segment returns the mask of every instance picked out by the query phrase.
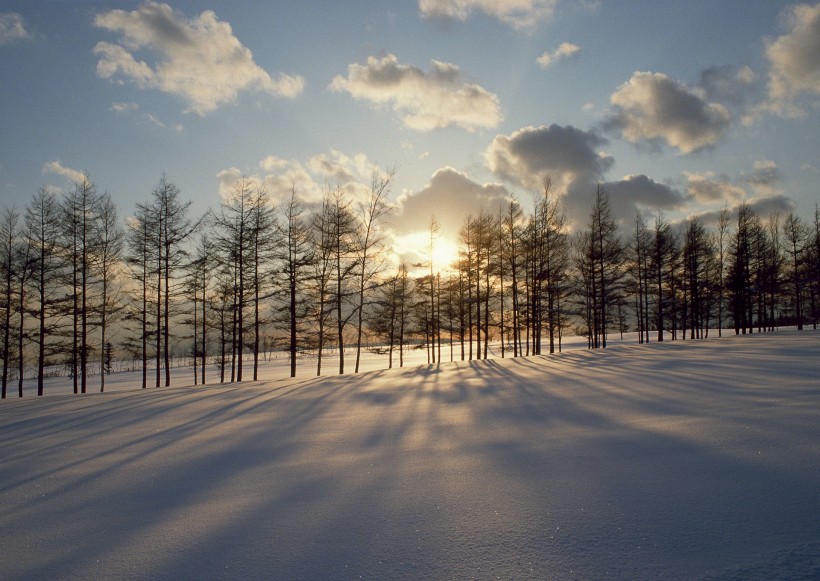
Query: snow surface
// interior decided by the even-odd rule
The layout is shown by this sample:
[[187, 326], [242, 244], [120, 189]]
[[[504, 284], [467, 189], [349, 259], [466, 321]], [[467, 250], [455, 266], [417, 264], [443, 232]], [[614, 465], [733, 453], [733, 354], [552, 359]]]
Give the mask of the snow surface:
[[803, 331], [646, 345], [621, 345], [598, 351], [576, 350], [553, 356], [453, 363], [364, 374], [235, 385], [120, 391], [114, 393], [11, 399], [0, 404], [0, 577], [7, 579], [203, 579], [207, 578], [346, 579], [820, 579], [820, 332]]

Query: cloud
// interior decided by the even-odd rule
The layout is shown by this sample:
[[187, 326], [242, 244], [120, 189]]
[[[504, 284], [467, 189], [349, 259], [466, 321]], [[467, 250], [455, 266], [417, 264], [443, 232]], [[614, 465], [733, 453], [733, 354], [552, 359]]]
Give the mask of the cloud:
[[55, 160], [47, 163], [43, 166], [42, 173], [44, 174], [53, 173], [65, 177], [74, 183], [81, 182], [84, 176], [84, 172], [63, 166], [59, 160]]
[[564, 60], [577, 55], [581, 51], [580, 47], [572, 43], [564, 42], [560, 44], [558, 48], [551, 52], [547, 51], [535, 60], [540, 66], [542, 68], [546, 68], [560, 60]]
[[751, 185], [758, 194], [765, 195], [770, 195], [780, 192], [779, 187], [782, 181], [782, 173], [775, 161], [769, 160], [756, 160], [753, 165], [753, 172], [750, 176], [745, 177], [745, 181]]
[[238, 168], [232, 167], [221, 170], [217, 175], [220, 194], [223, 198], [232, 192], [235, 182], [242, 178], [248, 179], [253, 186], [264, 186], [273, 203], [278, 203], [289, 198], [292, 187], [301, 201], [308, 205], [319, 204], [327, 188], [342, 188], [352, 202], [364, 201], [369, 194], [373, 171], [384, 172], [363, 154], [348, 155], [333, 149], [328, 153], [317, 154], [311, 157], [304, 163], [297, 160], [281, 158], [275, 155], [269, 155], [259, 161], [257, 172], [244, 172]]
[[766, 106], [768, 110], [783, 116], [790, 117], [800, 116], [804, 112], [793, 103], [794, 99], [801, 94], [807, 94], [815, 97], [820, 96], [820, 3], [813, 6], [802, 4], [789, 7], [784, 15], [789, 31], [771, 42], [766, 49], [766, 55], [770, 63], [769, 78], [769, 100]]
[[614, 214], [624, 223], [628, 223], [629, 219], [633, 217], [636, 209], [649, 213], [654, 213], [661, 210], [680, 210], [685, 208], [687, 197], [677, 190], [667, 185], [655, 181], [645, 175], [628, 175], [620, 180], [609, 182], [602, 184], [603, 189], [609, 194], [611, 206]]
[[751, 68], [747, 66], [738, 68], [731, 65], [708, 67], [700, 72], [700, 87], [704, 90], [705, 99], [712, 101], [739, 106], [743, 105], [750, 97], [750, 87], [757, 81], [757, 76]]
[[635, 72], [628, 82], [624, 83], [610, 98], [614, 112], [607, 124], [611, 128], [617, 129], [625, 140], [637, 144], [644, 142], [663, 142], [685, 154], [689, 154], [714, 145], [721, 139], [731, 125], [731, 114], [723, 104], [707, 102], [699, 92], [693, 90], [661, 73]]
[[[148, 1], [133, 11], [115, 10], [98, 14], [94, 20], [95, 26], [121, 35], [122, 39], [119, 45], [101, 41], [94, 47], [94, 54], [98, 56], [97, 76], [119, 82], [129, 81], [142, 89], [153, 89], [179, 96], [189, 104], [187, 110], [202, 115], [214, 110], [222, 104], [234, 102], [241, 91], [252, 90], [289, 98], [297, 97], [303, 91], [304, 81], [302, 77], [279, 74], [275, 80], [254, 62], [251, 51], [234, 36], [230, 24], [219, 21], [214, 12], [205, 10], [198, 17], [189, 20], [166, 4]], [[135, 55], [140, 49], [156, 56], [156, 61], [153, 67]]]
[[527, 127], [506, 135], [497, 135], [484, 153], [489, 169], [497, 176], [518, 184], [531, 191], [539, 191], [545, 176], [550, 176], [560, 193], [565, 193], [577, 182], [596, 182], [612, 165], [614, 160], [608, 155], [597, 152], [596, 148], [607, 142], [603, 138], [592, 132], [587, 132], [571, 126], [561, 126], [554, 124], [550, 126]]
[[774, 213], [778, 213], [782, 216], [794, 211], [796, 206], [792, 199], [782, 194], [777, 195], [763, 196], [749, 200], [748, 204], [753, 211], [759, 216], [764, 218]]
[[[730, 219], [729, 223], [730, 228], [736, 225], [737, 218], [740, 205], [745, 203], [756, 215], [764, 220], [773, 213], [779, 213], [781, 217], [795, 210], [795, 204], [793, 200], [786, 196], [782, 195], [775, 195], [773, 196], [764, 196], [748, 200], [739, 200], [732, 205], [728, 206]], [[717, 227], [722, 208], [693, 215], [692, 218], [697, 218], [703, 222], [706, 226], [714, 228]]]
[[687, 181], [686, 189], [689, 195], [697, 202], [703, 204], [709, 204], [719, 202], [735, 202], [742, 199], [746, 196], [746, 191], [741, 187], [731, 184], [728, 177], [724, 174], [717, 176], [712, 172], [696, 173], [682, 172]]
[[478, 184], [466, 175], [449, 166], [437, 170], [424, 188], [415, 192], [405, 192], [397, 199], [398, 213], [392, 222], [393, 229], [399, 234], [407, 234], [420, 231], [425, 231], [428, 227], [431, 216], [435, 215], [441, 227], [441, 235], [454, 241], [466, 217], [471, 214], [478, 215], [483, 209], [495, 214], [505, 206], [510, 194], [506, 188], [499, 184]]
[[478, 10], [516, 28], [531, 28], [541, 20], [552, 16], [558, 0], [419, 0], [419, 9], [422, 16], [428, 18], [436, 18], [453, 19], [463, 21], [467, 19], [473, 11]]
[[0, 13], [0, 46], [13, 44], [19, 42], [31, 39], [32, 35], [25, 27], [23, 18], [20, 14], [12, 12]]
[[139, 104], [132, 102], [114, 102], [110, 109], [114, 112], [120, 115], [135, 115], [144, 121], [150, 124], [163, 129], [170, 128], [179, 133], [184, 129], [181, 124], [168, 125], [151, 113], [142, 111]]
[[383, 58], [369, 57], [365, 65], [349, 64], [347, 78], [338, 75], [331, 82], [330, 89], [338, 92], [347, 91], [353, 98], [369, 101], [375, 105], [387, 106], [399, 115], [406, 126], [415, 130], [426, 131], [453, 126], [461, 127], [470, 131], [497, 126], [502, 121], [498, 97], [478, 85], [463, 82], [461, 72], [456, 65], [435, 60], [431, 62], [432, 70], [427, 73], [414, 66], [400, 64], [395, 55], [389, 54]]

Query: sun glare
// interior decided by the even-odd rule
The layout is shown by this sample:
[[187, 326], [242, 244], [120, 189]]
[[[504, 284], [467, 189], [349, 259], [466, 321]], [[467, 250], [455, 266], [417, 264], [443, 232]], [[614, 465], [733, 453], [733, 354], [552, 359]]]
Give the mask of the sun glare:
[[433, 254], [433, 267], [435, 271], [445, 270], [456, 262], [458, 258], [458, 249], [457, 245], [447, 238], [441, 237], [434, 241]]
[[[429, 233], [423, 232], [416, 232], [395, 239], [395, 251], [409, 262], [420, 275], [429, 274], [430, 262], [430, 242]], [[433, 242], [433, 269], [437, 272], [445, 270], [456, 262], [458, 258], [458, 246], [448, 238], [439, 235]]]

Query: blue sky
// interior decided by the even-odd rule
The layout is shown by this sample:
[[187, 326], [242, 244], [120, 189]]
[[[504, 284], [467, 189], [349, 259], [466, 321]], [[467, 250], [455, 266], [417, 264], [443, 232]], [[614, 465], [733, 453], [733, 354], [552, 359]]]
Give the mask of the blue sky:
[[436, 215], [450, 237], [468, 213], [495, 207], [511, 193], [528, 204], [546, 173], [552, 177], [573, 224], [584, 224], [597, 181], [604, 184], [620, 217], [631, 222], [636, 207], [650, 218], [661, 211], [673, 221], [700, 214], [708, 219], [725, 206], [748, 202], [765, 215], [771, 210], [811, 217], [820, 196], [820, 5], [763, 0], [703, 1], [434, 0], [315, 2], [220, 1], [140, 2], [0, 0], [0, 204], [23, 206], [40, 186], [66, 192], [76, 171], [87, 171], [99, 189], [110, 192], [125, 216], [148, 197], [164, 172], [201, 211], [217, 203], [239, 175], [264, 182], [275, 199], [295, 187], [306, 200], [318, 199], [323, 187], [341, 185], [355, 196], [368, 186], [373, 168], [397, 167], [391, 198], [397, 205], [391, 225], [399, 250]]

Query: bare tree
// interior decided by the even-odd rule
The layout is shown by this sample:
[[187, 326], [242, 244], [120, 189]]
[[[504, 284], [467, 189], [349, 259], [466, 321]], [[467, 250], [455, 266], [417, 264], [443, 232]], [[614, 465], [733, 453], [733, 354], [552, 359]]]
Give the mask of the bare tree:
[[26, 235], [33, 250], [32, 271], [32, 279], [37, 305], [34, 310], [38, 322], [37, 339], [37, 396], [43, 396], [46, 358], [52, 353], [47, 348], [47, 338], [56, 332], [55, 325], [50, 323], [61, 300], [59, 295], [63, 263], [59, 245], [60, 239], [60, 216], [59, 205], [55, 194], [43, 188], [36, 193], [26, 209]]
[[369, 196], [365, 202], [358, 204], [358, 240], [356, 244], [357, 256], [357, 272], [358, 284], [357, 292], [358, 298], [356, 307], [357, 317], [357, 330], [355, 372], [359, 372], [365, 312], [378, 277], [384, 270], [386, 262], [382, 247], [384, 243], [384, 235], [380, 228], [381, 222], [392, 209], [387, 202], [390, 184], [395, 174], [395, 168], [383, 173], [374, 168], [372, 175]]
[[718, 221], [717, 236], [718, 264], [717, 268], [718, 272], [718, 336], [722, 337], [722, 330], [724, 323], [725, 291], [726, 287], [725, 277], [726, 269], [725, 263], [728, 239], [727, 240], [730, 215], [728, 207], [724, 206], [719, 215]]
[[3, 279], [3, 293], [0, 305], [3, 310], [2, 345], [2, 360], [3, 364], [2, 377], [2, 398], [5, 399], [7, 395], [7, 385], [9, 377], [9, 369], [11, 365], [12, 323], [14, 282], [16, 275], [16, 263], [15, 258], [17, 250], [19, 233], [18, 228], [19, 214], [13, 207], [3, 209], [0, 219], [0, 273]]
[[181, 193], [178, 187], [172, 183], [163, 175], [152, 193], [153, 200], [151, 209], [155, 219], [152, 223], [156, 229], [153, 238], [156, 245], [157, 274], [157, 302], [156, 309], [157, 329], [156, 348], [157, 366], [156, 387], [160, 387], [160, 368], [165, 367], [165, 387], [170, 386], [170, 353], [171, 301], [180, 293], [176, 283], [172, 288], [172, 282], [186, 262], [187, 253], [183, 244], [196, 229], [199, 222], [192, 222], [188, 215], [191, 201], [183, 202], [179, 200]]
[[600, 316], [595, 316], [593, 320], [598, 321], [597, 331], [593, 338], [594, 346], [598, 346], [599, 336], [601, 346], [607, 348], [607, 327], [611, 316], [607, 309], [617, 300], [617, 287], [622, 277], [623, 247], [618, 232], [618, 226], [612, 214], [608, 195], [599, 184], [591, 213], [590, 230], [592, 238], [591, 250], [593, 254], [597, 291], [598, 289], [597, 302]]
[[790, 213], [785, 220], [783, 233], [786, 246], [786, 252], [790, 261], [790, 277], [793, 305], [793, 312], [798, 331], [803, 329], [803, 280], [806, 276], [806, 253], [809, 232], [798, 216]]
[[346, 309], [348, 301], [353, 294], [349, 282], [357, 266], [356, 227], [356, 219], [350, 208], [350, 203], [345, 197], [341, 187], [337, 187], [329, 196], [328, 204], [329, 212], [329, 221], [325, 224], [329, 229], [329, 237], [330, 249], [333, 262], [333, 281], [334, 285], [333, 300], [335, 315], [339, 356], [339, 374], [343, 374], [345, 367], [345, 329], [356, 309]]
[[314, 264], [315, 252], [310, 239], [310, 229], [304, 214], [304, 209], [297, 197], [295, 185], [292, 185], [290, 197], [280, 207], [281, 221], [278, 226], [281, 242], [277, 259], [281, 265], [284, 276], [287, 309], [288, 349], [290, 361], [290, 376], [295, 378], [297, 367], [297, 356], [299, 348], [300, 322], [307, 314], [304, 293], [310, 266]]
[[63, 222], [64, 247], [68, 249], [68, 257], [72, 268], [70, 284], [73, 299], [71, 312], [72, 322], [72, 336], [71, 340], [72, 366], [75, 394], [79, 380], [79, 393], [86, 393], [90, 345], [89, 341], [92, 325], [88, 315], [93, 309], [92, 282], [95, 257], [94, 251], [97, 243], [98, 227], [99, 196], [93, 182], [85, 172], [70, 193], [63, 201]]
[[520, 330], [521, 326], [520, 319], [520, 294], [519, 283], [521, 263], [519, 254], [521, 246], [518, 239], [522, 236], [521, 222], [523, 217], [523, 211], [517, 200], [510, 198], [502, 222], [503, 233], [506, 239], [506, 245], [508, 249], [507, 256], [511, 280], [510, 285], [512, 305], [512, 334], [514, 357], [518, 357], [520, 353]]
[[108, 194], [104, 194], [99, 200], [98, 217], [98, 238], [95, 250], [96, 255], [95, 266], [101, 289], [100, 300], [99, 321], [101, 334], [100, 345], [100, 391], [103, 392], [105, 387], [105, 377], [109, 371], [106, 359], [110, 357], [109, 338], [108, 333], [110, 324], [119, 318], [122, 309], [118, 282], [122, 273], [121, 269], [124, 240], [124, 232], [119, 221], [116, 207]]

